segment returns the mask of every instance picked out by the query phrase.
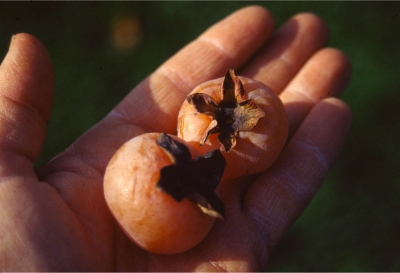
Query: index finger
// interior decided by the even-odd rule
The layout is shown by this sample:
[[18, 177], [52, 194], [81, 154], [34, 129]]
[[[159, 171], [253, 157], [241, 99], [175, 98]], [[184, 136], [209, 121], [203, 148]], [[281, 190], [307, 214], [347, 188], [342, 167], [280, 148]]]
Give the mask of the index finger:
[[202, 82], [222, 76], [228, 68], [236, 68], [240, 66], [252, 55], [256, 52], [272, 33], [274, 26], [272, 15], [262, 7], [247, 7], [236, 12], [213, 26], [163, 64], [152, 74], [141, 83], [114, 109], [113, 113], [121, 116], [128, 121], [155, 131], [162, 131], [170, 133], [176, 133], [177, 114], [186, 95], [196, 86]]

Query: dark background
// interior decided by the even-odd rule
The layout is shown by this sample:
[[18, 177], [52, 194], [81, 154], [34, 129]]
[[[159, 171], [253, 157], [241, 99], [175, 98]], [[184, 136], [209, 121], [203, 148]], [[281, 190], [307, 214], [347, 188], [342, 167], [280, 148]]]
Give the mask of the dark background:
[[25, 2], [1, 2], [0, 7], [0, 55], [5, 56], [12, 33], [26, 32], [37, 36], [48, 49], [52, 58], [56, 75], [55, 102], [45, 146], [36, 164], [41, 165], [63, 150], [79, 136], [104, 116], [138, 83], [165, 60], [211, 25], [239, 8], [252, 4], [266, 6], [274, 15], [278, 27], [294, 14], [305, 11], [316, 13], [327, 22], [331, 30], [330, 46], [338, 48], [345, 52], [353, 62], [353, 77], [342, 98], [352, 107], [354, 118], [352, 131], [342, 154], [323, 186], [299, 220], [291, 227], [271, 256], [267, 270], [272, 271], [400, 271], [400, 183], [399, 179], [400, 99], [399, 67], [400, 61], [400, 2], [112, 2], [65, 2], [47, 3]]

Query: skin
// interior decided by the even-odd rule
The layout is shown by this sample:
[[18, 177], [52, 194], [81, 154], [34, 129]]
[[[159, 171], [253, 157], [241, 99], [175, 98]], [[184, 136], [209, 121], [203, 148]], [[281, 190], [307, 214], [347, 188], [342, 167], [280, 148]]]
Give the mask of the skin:
[[[193, 247], [203, 240], [213, 226], [215, 219], [205, 214], [192, 202], [187, 199], [177, 202], [168, 194], [156, 189], [156, 185], [160, 178], [160, 171], [163, 167], [174, 164], [166, 152], [156, 144], [159, 133], [151, 133], [138, 136], [127, 142], [115, 153], [107, 167], [104, 178], [105, 199], [111, 211], [126, 234], [142, 248], [153, 253], [164, 254], [173, 254], [183, 252]], [[185, 142], [175, 136], [175, 140], [184, 144], [191, 149], [192, 159], [199, 156], [198, 152]]]
[[[42, 146], [51, 110], [54, 80], [50, 58], [43, 45], [31, 35], [19, 34], [13, 38], [8, 52], [0, 68], [0, 241], [0, 269], [4, 271], [88, 271], [136, 271], [215, 271], [219, 270], [246, 271], [264, 270], [271, 252], [283, 234], [298, 217], [321, 185], [344, 145], [351, 123], [351, 112], [345, 103], [337, 99], [350, 77], [350, 63], [344, 54], [333, 48], [323, 48], [328, 39], [328, 28], [322, 20], [311, 14], [298, 14], [291, 18], [273, 34], [274, 20], [268, 11], [259, 7], [247, 7], [236, 12], [212, 26], [162, 65], [139, 85], [108, 115], [75, 142], [69, 148], [36, 172], [32, 165]], [[195, 248], [177, 255], [160, 255], [148, 253], [137, 246], [123, 233], [107, 208], [103, 193], [103, 177], [106, 166], [117, 149], [128, 140], [145, 132], [164, 132], [172, 134], [176, 132], [178, 111], [187, 93], [200, 83], [222, 76], [229, 66], [239, 74], [263, 82], [279, 95], [288, 114], [289, 126], [289, 139], [280, 156], [273, 166], [261, 175], [234, 180], [219, 191], [227, 209], [226, 220], [215, 225], [206, 238]]]
[[[262, 172], [272, 165], [278, 157], [286, 141], [288, 132], [288, 124], [287, 115], [284, 107], [278, 96], [269, 88], [262, 83], [243, 77], [239, 77], [242, 82], [245, 92], [244, 99], [252, 99], [265, 113], [265, 117], [260, 118], [256, 126], [250, 130], [246, 131], [239, 131], [236, 140], [236, 144], [232, 150], [226, 153], [217, 139], [217, 134], [212, 134], [204, 144], [199, 146], [199, 142], [203, 133], [207, 128], [212, 120], [209, 115], [198, 113], [195, 107], [185, 100], [178, 114], [178, 136], [188, 142], [202, 154], [215, 149], [220, 149], [227, 162], [227, 166], [224, 173], [223, 180], [233, 179], [247, 175]], [[205, 82], [197, 87], [189, 94], [198, 93], [203, 93], [209, 95], [217, 102], [221, 101], [220, 90], [223, 78]]]

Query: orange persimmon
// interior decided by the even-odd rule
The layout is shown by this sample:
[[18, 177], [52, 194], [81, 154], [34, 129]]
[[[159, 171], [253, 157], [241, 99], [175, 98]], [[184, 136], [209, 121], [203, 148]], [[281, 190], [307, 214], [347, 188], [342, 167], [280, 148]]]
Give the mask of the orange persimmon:
[[144, 249], [153, 253], [164, 254], [180, 253], [189, 249], [201, 242], [211, 229], [216, 218], [222, 218], [224, 213], [223, 205], [214, 191], [222, 176], [225, 166], [225, 160], [218, 150], [199, 157], [198, 152], [176, 136], [170, 136], [163, 133], [149, 133], [135, 137], [123, 145], [115, 154], [107, 166], [104, 178], [104, 190], [107, 203], [112, 213], [123, 230], [131, 240]]
[[273, 164], [279, 155], [286, 141], [288, 133], [288, 121], [286, 111], [279, 97], [268, 87], [262, 83], [248, 78], [236, 76], [233, 70], [228, 70], [225, 77], [208, 81], [196, 87], [187, 97], [180, 110], [178, 118], [178, 136], [188, 142], [202, 154], [215, 149], [220, 149], [227, 162], [224, 179], [234, 178], [263, 171]]

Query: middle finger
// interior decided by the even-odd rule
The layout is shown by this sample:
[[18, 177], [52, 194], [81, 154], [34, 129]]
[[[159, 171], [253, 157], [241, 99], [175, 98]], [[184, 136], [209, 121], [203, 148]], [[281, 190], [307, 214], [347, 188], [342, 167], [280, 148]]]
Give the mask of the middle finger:
[[312, 14], [306, 13], [300, 14], [293, 17], [276, 32], [262, 50], [257, 53], [252, 59], [238, 74], [262, 82], [271, 88], [275, 93], [280, 94], [284, 88], [297, 73], [310, 56], [327, 43], [329, 34], [326, 24], [318, 17]]

